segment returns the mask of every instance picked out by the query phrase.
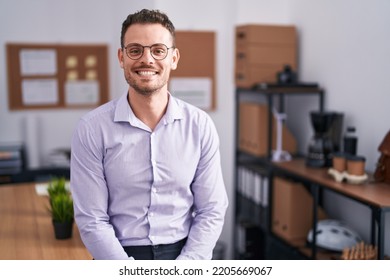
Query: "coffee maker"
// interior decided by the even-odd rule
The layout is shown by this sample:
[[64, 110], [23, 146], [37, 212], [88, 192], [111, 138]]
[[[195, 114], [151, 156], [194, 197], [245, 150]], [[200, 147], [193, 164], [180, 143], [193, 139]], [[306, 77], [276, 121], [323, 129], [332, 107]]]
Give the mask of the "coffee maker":
[[310, 141], [308, 149], [308, 153], [306, 159], [306, 165], [313, 167], [327, 167], [331, 166], [332, 162], [332, 153], [340, 151], [340, 146], [342, 130], [343, 114], [336, 112], [328, 112], [312, 111], [310, 113], [311, 123], [314, 130], [314, 134]]

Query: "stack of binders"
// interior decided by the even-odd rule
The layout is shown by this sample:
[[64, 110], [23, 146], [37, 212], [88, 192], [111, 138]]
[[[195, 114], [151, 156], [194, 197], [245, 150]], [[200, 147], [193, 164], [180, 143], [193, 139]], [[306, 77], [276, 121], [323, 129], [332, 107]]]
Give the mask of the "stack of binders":
[[23, 147], [20, 145], [1, 145], [0, 148], [0, 174], [1, 176], [6, 175], [11, 175], [19, 173], [23, 170], [24, 166], [23, 151]]

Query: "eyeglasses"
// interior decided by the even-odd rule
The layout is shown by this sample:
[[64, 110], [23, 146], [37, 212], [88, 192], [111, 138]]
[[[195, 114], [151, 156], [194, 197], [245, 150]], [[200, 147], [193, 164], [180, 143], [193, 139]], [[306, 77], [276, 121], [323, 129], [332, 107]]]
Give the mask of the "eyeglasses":
[[166, 58], [168, 53], [168, 50], [171, 49], [175, 48], [175, 46], [173, 46], [169, 48], [164, 44], [159, 43], [151, 45], [152, 46], [145, 46], [135, 43], [128, 45], [124, 48], [128, 57], [133, 60], [136, 60], [141, 58], [143, 54], [146, 47], [151, 49], [150, 50], [151, 56], [156, 60], [162, 60]]

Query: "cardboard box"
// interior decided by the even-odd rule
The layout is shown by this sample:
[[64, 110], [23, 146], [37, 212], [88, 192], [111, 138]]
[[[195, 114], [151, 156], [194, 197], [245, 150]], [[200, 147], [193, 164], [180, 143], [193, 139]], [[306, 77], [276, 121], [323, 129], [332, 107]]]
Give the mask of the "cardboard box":
[[[298, 239], [306, 239], [308, 233], [312, 226], [313, 218], [313, 212], [312, 208], [313, 204], [313, 199], [309, 191], [301, 184], [276, 177], [273, 182], [273, 200], [272, 231], [280, 237], [288, 241], [292, 241]], [[323, 208], [318, 207], [318, 216], [319, 220], [327, 218]]]
[[296, 56], [295, 49], [290, 46], [286, 45], [247, 45], [243, 46], [238, 46], [236, 49], [236, 61], [237, 65], [243, 64], [246, 65], [258, 65], [262, 66], [271, 65], [281, 65], [290, 64], [291, 68], [296, 68]]
[[259, 81], [259, 77], [262, 77], [260, 82], [265, 83], [276, 83], [276, 73], [280, 71], [280, 65], [249, 65], [245, 66], [245, 64], [237, 64], [236, 69], [236, 74], [235, 78], [237, 86], [245, 87], [248, 88], [254, 85], [255, 81]]
[[[268, 108], [265, 104], [246, 102], [241, 102], [239, 106], [239, 149], [245, 152], [258, 156], [268, 156]], [[283, 127], [282, 148], [292, 154], [296, 153], [297, 147], [296, 140], [292, 134], [285, 125]], [[275, 118], [273, 118], [272, 140], [273, 140], [272, 148], [276, 149], [276, 126], [277, 126]]]
[[296, 35], [296, 29], [294, 26], [286, 25], [275, 25], [253, 24], [246, 25], [236, 26], [236, 40], [237, 44], [246, 44], [250, 43], [259, 44], [285, 44], [296, 45], [297, 36]]
[[297, 38], [295, 26], [271, 25], [244, 25], [236, 27], [236, 47], [235, 70], [235, 78], [236, 86], [240, 87], [249, 88], [259, 83], [275, 83], [277, 80], [277, 73], [283, 70], [285, 65], [290, 65], [293, 71], [297, 71]]

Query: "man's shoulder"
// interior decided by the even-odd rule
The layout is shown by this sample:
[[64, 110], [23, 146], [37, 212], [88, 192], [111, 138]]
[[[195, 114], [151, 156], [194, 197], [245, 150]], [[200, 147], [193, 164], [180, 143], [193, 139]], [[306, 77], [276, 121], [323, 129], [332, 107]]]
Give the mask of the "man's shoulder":
[[193, 118], [197, 118], [208, 119], [209, 117], [208, 113], [203, 110], [202, 109], [191, 104], [185, 101], [178, 98], [174, 97], [174, 99], [178, 106], [183, 112], [186, 116]]
[[119, 97], [115, 99], [107, 102], [108, 103], [103, 104], [96, 108], [86, 113], [82, 118], [82, 120], [87, 122], [98, 121], [102, 118], [112, 117], [113, 116]]

